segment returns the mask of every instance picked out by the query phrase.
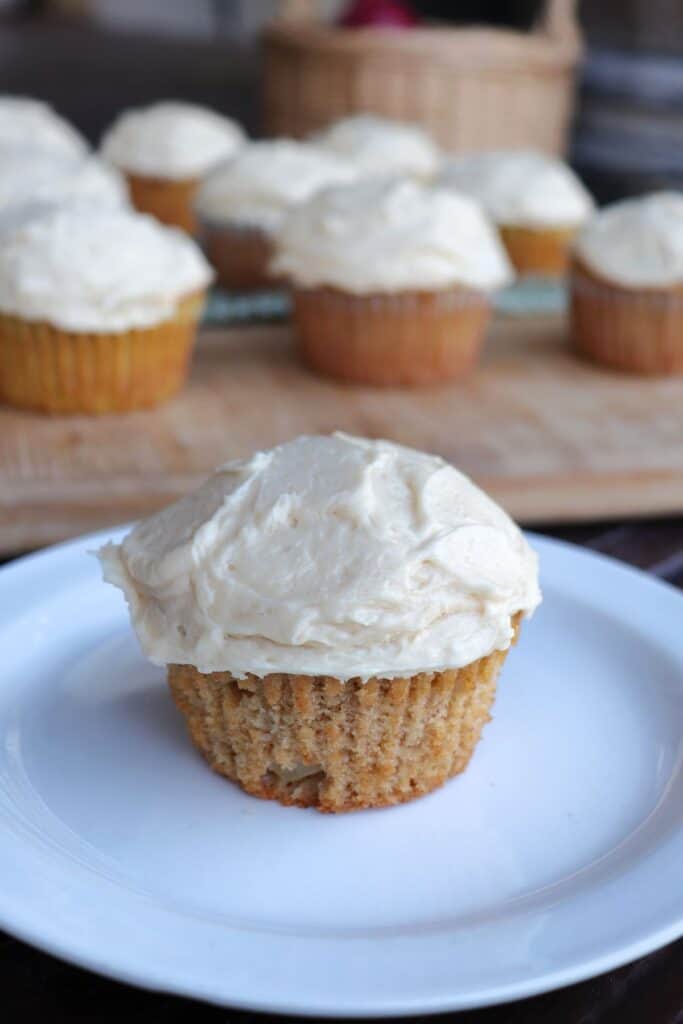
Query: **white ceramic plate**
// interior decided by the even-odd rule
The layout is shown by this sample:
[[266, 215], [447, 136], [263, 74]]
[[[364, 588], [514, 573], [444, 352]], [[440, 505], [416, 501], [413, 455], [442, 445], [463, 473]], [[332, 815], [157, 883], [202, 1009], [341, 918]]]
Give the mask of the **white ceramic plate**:
[[209, 771], [192, 746], [165, 690], [163, 673], [143, 661], [130, 630], [122, 596], [100, 582], [98, 566], [88, 553], [106, 539], [100, 534], [46, 551], [0, 571], [0, 926], [48, 951], [119, 979], [236, 1006], [315, 1015], [388, 1015], [466, 1008], [522, 997], [588, 977], [646, 953], [683, 933], [683, 597], [673, 589], [606, 559], [549, 540], [533, 539], [542, 559], [545, 602], [522, 636], [503, 673], [495, 714], [467, 772], [430, 796], [396, 809], [330, 816], [258, 801]]

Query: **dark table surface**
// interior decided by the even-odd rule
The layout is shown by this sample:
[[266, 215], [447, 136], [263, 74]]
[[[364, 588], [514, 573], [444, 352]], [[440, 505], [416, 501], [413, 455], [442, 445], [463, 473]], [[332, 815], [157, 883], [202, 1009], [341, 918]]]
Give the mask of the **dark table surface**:
[[[13, 1023], [28, 1014], [55, 1024], [83, 1020], [103, 1022], [145, 1019], [158, 1024], [165, 1022], [235, 1022], [260, 1017], [245, 1012], [207, 1006], [171, 996], [144, 992], [94, 975], [58, 961], [0, 932], [0, 1019]], [[683, 939], [647, 957], [592, 980], [528, 1000], [483, 1010], [448, 1015], [460, 1024], [624, 1024], [683, 1024]], [[683, 518], [618, 524], [592, 524], [540, 531], [621, 559], [683, 589]]]

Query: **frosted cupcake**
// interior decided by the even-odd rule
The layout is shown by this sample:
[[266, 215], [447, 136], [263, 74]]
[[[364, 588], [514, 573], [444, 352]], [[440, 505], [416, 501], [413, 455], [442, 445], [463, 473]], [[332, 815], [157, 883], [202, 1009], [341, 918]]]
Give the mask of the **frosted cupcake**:
[[102, 413], [147, 407], [165, 400], [181, 387], [186, 374], [204, 292], [213, 275], [199, 248], [183, 233], [133, 212], [73, 204], [19, 217], [17, 223], [3, 226], [0, 244], [0, 399], [12, 405], [53, 413]]
[[438, 179], [439, 184], [469, 195], [479, 201], [497, 226], [512, 262], [519, 274], [560, 277], [566, 273], [569, 249], [573, 238], [592, 213], [594, 205], [591, 197], [574, 172], [562, 161], [536, 151], [510, 150], [466, 154], [445, 161]]
[[352, 165], [341, 158], [308, 144], [281, 139], [248, 144], [232, 159], [219, 167], [206, 178], [198, 190], [195, 206], [207, 252], [217, 271], [219, 282], [226, 287], [241, 290], [267, 287], [273, 283], [267, 270], [272, 254], [272, 239], [289, 209], [327, 185], [350, 181], [356, 176]]
[[119, 115], [102, 139], [101, 147], [103, 156], [126, 174], [134, 205], [142, 212], [150, 213], [162, 221], [193, 232], [196, 226], [192, 207], [195, 193], [202, 177], [221, 161], [232, 156], [245, 142], [244, 132], [236, 122], [211, 110], [190, 104], [177, 102], [160, 102], [145, 108], [129, 110]]
[[361, 176], [370, 177], [393, 175], [412, 177], [422, 180], [429, 180], [438, 168], [440, 157], [439, 151], [430, 137], [418, 126], [367, 114], [357, 114], [337, 121], [324, 131], [313, 136], [313, 142], [352, 162]]
[[128, 207], [128, 192], [125, 181], [119, 172], [94, 156], [79, 157], [48, 150], [25, 147], [5, 149], [0, 145], [0, 213], [31, 203], [45, 203], [58, 204], [76, 202], [108, 207]]
[[494, 230], [474, 200], [407, 181], [374, 180], [324, 190], [291, 212], [276, 237], [276, 256], [270, 269], [289, 280], [293, 289], [295, 322], [302, 357], [313, 369], [338, 378], [372, 385], [420, 385], [460, 378], [475, 365], [490, 315], [490, 292], [511, 280], [511, 267]]
[[35, 99], [17, 96], [0, 95], [0, 148], [27, 147], [38, 148], [67, 157], [83, 157], [88, 151], [89, 147], [82, 135], [69, 123], [54, 111], [48, 104]]
[[172, 694], [188, 722], [190, 734], [213, 768], [255, 795], [332, 812], [396, 804], [429, 792], [466, 767], [494, 702], [497, 676], [522, 621], [540, 602], [536, 557], [509, 517], [463, 475], [441, 459], [384, 441], [368, 441], [339, 434], [329, 437], [304, 437], [223, 467], [197, 491], [135, 527], [120, 546], [109, 545], [100, 552], [105, 578], [123, 589], [143, 652], [156, 664], [166, 666]]
[[581, 233], [576, 241], [571, 277], [571, 336], [578, 352], [606, 366], [625, 371], [647, 374], [683, 374], [683, 192], [661, 192], [613, 204], [600, 211]]

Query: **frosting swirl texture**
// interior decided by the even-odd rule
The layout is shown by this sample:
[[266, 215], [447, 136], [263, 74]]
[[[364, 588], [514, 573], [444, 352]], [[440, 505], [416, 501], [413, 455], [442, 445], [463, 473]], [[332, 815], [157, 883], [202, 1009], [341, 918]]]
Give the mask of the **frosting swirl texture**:
[[142, 648], [155, 663], [190, 663], [202, 671], [230, 671], [237, 675], [283, 672], [365, 679], [460, 667], [510, 644], [512, 615], [532, 612], [540, 600], [535, 555], [511, 519], [466, 477], [440, 458], [384, 441], [372, 441], [338, 435], [302, 437], [247, 459], [228, 463], [195, 492], [136, 526], [120, 545], [108, 545], [100, 552], [105, 578], [123, 589]]

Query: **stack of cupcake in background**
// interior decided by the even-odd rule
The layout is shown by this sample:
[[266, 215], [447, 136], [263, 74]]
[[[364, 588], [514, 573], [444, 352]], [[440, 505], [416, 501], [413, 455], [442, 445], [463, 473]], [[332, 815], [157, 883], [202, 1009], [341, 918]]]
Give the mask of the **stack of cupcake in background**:
[[106, 159], [91, 154], [83, 137], [45, 104], [26, 98], [0, 97], [0, 399], [14, 406], [50, 413], [105, 413], [153, 406], [177, 393], [185, 379], [205, 291], [214, 277], [198, 245], [184, 232], [132, 209], [125, 177]]
[[215, 111], [176, 101], [120, 113], [103, 137], [99, 155], [92, 154], [82, 136], [43, 102], [0, 96], [0, 399], [15, 406], [51, 413], [121, 412], [156, 405], [179, 391], [186, 377], [204, 297], [213, 280], [234, 293], [278, 287], [290, 294], [299, 355], [312, 370], [342, 380], [377, 386], [431, 385], [460, 379], [476, 367], [495, 293], [516, 278], [569, 279], [572, 339], [576, 352], [618, 370], [660, 374], [683, 371], [683, 196], [672, 193], [645, 197], [596, 212], [590, 195], [566, 163], [540, 153], [521, 150], [445, 155], [421, 128], [364, 114], [344, 118], [308, 139], [248, 140], [240, 125]]

